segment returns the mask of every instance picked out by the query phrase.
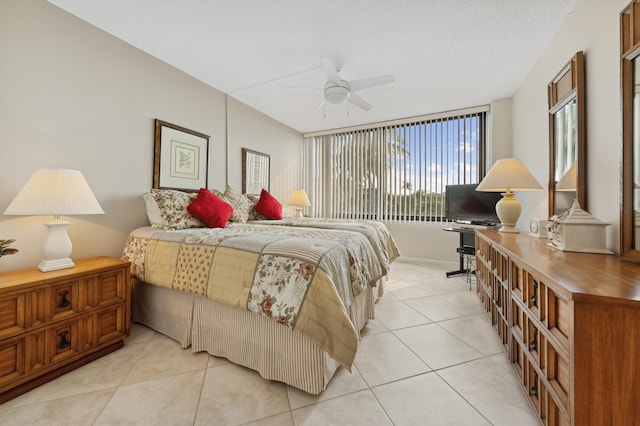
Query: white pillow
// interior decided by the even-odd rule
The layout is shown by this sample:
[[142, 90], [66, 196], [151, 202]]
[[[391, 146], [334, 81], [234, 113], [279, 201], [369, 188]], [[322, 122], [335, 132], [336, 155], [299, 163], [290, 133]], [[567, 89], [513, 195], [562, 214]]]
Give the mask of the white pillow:
[[160, 210], [153, 196], [149, 193], [146, 193], [142, 196], [145, 202], [146, 212], [150, 225], [155, 228], [162, 228], [162, 218]]

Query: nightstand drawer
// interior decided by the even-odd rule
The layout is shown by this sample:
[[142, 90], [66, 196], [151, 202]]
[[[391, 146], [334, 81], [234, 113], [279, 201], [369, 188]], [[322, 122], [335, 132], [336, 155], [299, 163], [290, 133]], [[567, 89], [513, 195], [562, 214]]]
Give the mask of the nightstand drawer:
[[27, 326], [26, 322], [26, 295], [21, 293], [1, 298], [0, 299], [0, 338], [4, 338], [24, 332]]
[[129, 270], [120, 269], [101, 274], [96, 277], [96, 282], [97, 288], [96, 292], [97, 296], [96, 305], [98, 307], [119, 302], [123, 302], [126, 300]]
[[2, 390], [25, 375], [25, 351], [26, 339], [22, 337], [5, 340], [0, 345], [0, 390]]
[[97, 329], [96, 334], [97, 344], [100, 344], [120, 338], [124, 338], [126, 325], [125, 316], [125, 308], [121, 305], [114, 306], [114, 308], [100, 311], [97, 315], [97, 319], [96, 323]]

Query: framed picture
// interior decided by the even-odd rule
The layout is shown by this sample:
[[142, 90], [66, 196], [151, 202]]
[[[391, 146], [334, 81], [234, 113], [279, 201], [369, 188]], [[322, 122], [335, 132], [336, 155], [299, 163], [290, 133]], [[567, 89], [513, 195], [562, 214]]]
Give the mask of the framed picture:
[[153, 188], [178, 189], [188, 191], [197, 191], [201, 188], [206, 188], [208, 181], [208, 154], [209, 136], [204, 134], [156, 119], [155, 124], [154, 164], [153, 177]]
[[244, 148], [242, 148], [242, 156], [243, 160], [242, 165], [242, 192], [249, 194], [260, 194], [262, 189], [270, 190], [270, 156], [259, 152]]

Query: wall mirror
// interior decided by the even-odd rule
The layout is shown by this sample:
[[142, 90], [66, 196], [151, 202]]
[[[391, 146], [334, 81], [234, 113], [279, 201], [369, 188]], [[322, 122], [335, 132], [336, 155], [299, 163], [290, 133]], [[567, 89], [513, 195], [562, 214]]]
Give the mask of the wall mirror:
[[579, 50], [554, 78], [548, 85], [549, 127], [550, 154], [549, 161], [549, 216], [557, 215], [571, 208], [574, 198], [578, 200], [582, 208], [586, 210], [586, 140], [585, 117], [585, 82], [584, 57], [583, 52]]
[[260, 194], [262, 189], [270, 190], [270, 156], [259, 152], [244, 148], [242, 148], [242, 192], [248, 194]]
[[620, 21], [621, 40], [622, 98], [623, 144], [622, 149], [622, 193], [620, 237], [620, 255], [633, 261], [640, 262], [640, 94], [640, 5], [639, 1], [633, 1], [621, 12]]

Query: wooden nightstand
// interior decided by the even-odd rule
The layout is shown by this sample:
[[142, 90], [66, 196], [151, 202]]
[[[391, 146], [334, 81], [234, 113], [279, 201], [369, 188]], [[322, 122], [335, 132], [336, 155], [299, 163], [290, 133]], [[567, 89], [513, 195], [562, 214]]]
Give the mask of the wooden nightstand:
[[44, 273], [35, 268], [0, 273], [0, 399], [1, 403], [122, 347], [124, 339], [130, 332], [130, 297], [131, 292], [129, 262], [109, 257], [98, 257], [76, 261], [76, 267]]

